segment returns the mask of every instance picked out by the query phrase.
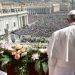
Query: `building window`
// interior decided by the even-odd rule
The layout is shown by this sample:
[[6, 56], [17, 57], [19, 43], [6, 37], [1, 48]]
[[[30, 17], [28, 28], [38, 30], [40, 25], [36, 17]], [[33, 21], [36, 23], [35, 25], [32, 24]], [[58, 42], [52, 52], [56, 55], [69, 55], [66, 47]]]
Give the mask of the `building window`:
[[6, 26], [7, 30], [9, 27], [9, 25], [7, 23]]
[[16, 25], [15, 21], [13, 24], [14, 28]]

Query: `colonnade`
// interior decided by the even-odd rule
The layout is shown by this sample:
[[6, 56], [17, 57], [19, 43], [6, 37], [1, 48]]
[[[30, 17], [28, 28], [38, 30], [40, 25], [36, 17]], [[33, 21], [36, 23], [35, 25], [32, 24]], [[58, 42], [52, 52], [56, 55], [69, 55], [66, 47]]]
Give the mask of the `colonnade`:
[[37, 7], [31, 6], [33, 7], [27, 7], [24, 9], [28, 11], [28, 14], [50, 14], [51, 12], [51, 6], [35, 6]]

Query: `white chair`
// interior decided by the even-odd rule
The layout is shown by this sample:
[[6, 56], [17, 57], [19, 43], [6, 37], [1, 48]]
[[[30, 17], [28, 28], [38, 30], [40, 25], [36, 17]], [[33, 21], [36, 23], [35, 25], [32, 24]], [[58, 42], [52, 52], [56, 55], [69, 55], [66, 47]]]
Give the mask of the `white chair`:
[[7, 75], [7, 73], [3, 71], [0, 70], [0, 75]]

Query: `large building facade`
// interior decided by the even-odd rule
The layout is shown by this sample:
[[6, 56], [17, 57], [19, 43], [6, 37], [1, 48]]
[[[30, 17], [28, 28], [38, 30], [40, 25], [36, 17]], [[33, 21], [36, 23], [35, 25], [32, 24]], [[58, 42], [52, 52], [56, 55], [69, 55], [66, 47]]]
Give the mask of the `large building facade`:
[[0, 14], [0, 35], [4, 35], [5, 33], [5, 29], [6, 29], [10, 32], [17, 30], [28, 24], [28, 18], [27, 11], [23, 11], [19, 12], [9, 13], [4, 14]]
[[0, 13], [4, 13], [13, 12], [24, 11], [24, 10], [28, 12], [28, 14], [49, 14], [53, 12], [63, 11], [67, 11], [70, 10], [70, 3], [68, 2], [39, 2], [27, 3], [29, 2], [25, 3], [27, 2], [23, 3], [25, 2], [21, 3], [13, 2], [14, 3], [8, 2], [3, 2], [5, 3], [0, 3]]
[[67, 11], [70, 10], [70, 3], [68, 2], [45, 2], [47, 3], [40, 2], [42, 3], [37, 3], [39, 4], [35, 3], [27, 5], [26, 4], [24, 8], [27, 12], [28, 10], [28, 14], [49, 14], [53, 12], [63, 11]]

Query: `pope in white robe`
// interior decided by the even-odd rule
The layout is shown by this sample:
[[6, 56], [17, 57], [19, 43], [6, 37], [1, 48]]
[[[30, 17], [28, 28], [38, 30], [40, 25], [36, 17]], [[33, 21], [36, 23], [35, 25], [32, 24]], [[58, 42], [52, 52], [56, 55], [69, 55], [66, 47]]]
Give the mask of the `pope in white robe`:
[[71, 10], [68, 14], [67, 20], [69, 25], [68, 27], [55, 31], [50, 38], [50, 40], [49, 45], [47, 50], [48, 58], [49, 73], [49, 75], [75, 75], [75, 10]]

